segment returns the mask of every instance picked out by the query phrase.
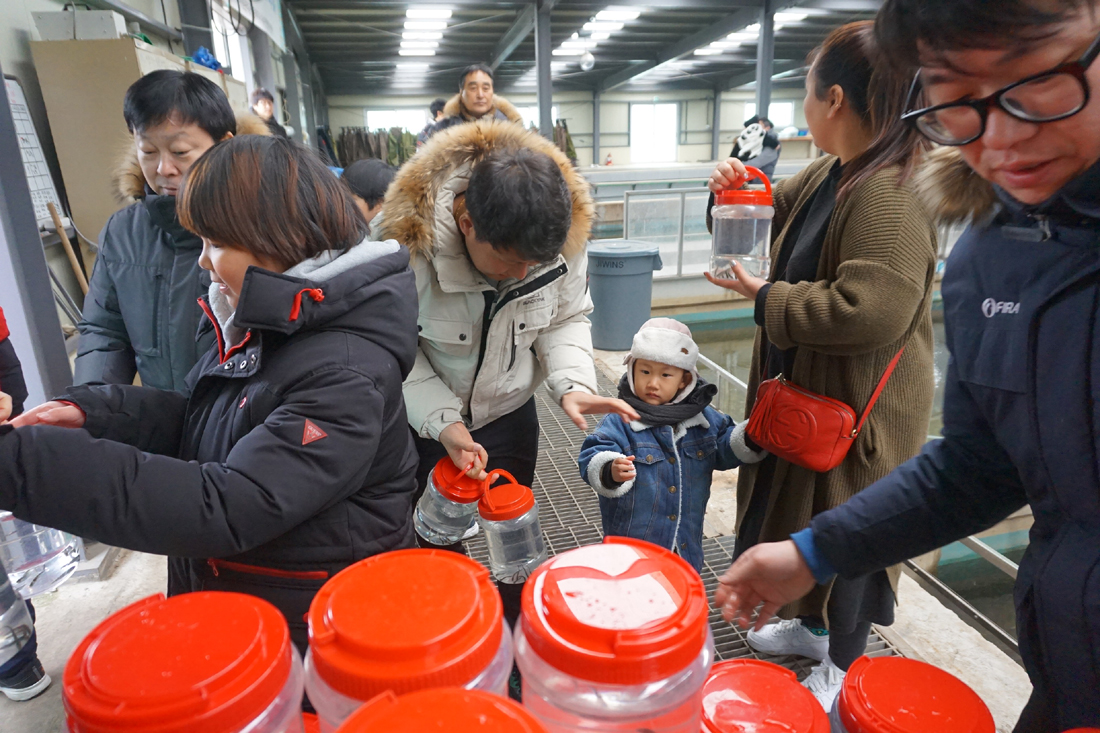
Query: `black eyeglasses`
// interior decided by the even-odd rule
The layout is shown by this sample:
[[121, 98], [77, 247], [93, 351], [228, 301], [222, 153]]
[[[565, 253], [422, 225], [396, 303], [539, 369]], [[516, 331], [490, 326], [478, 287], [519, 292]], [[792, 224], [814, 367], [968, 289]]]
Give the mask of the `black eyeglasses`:
[[[1043, 123], [1065, 119], [1079, 113], [1089, 102], [1091, 92], [1085, 74], [1100, 53], [1100, 36], [1098, 36], [1079, 59], [1017, 81], [981, 99], [956, 101], [903, 113], [902, 119], [935, 143], [951, 146], [965, 145], [978, 139], [984, 134], [990, 108], [997, 107], [1012, 117], [1026, 122]], [[905, 107], [910, 109], [920, 90], [920, 72], [913, 79]]]

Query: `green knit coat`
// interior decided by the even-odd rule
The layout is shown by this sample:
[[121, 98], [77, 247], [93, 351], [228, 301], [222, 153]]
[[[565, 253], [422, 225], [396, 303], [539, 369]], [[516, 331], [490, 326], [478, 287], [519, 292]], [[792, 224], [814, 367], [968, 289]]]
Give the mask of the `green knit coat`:
[[[841, 465], [826, 473], [816, 473], [781, 460], [775, 469], [774, 482], [759, 541], [780, 541], [808, 526], [813, 515], [841, 504], [919, 452], [925, 440], [934, 391], [931, 303], [937, 252], [937, 234], [931, 219], [908, 185], [898, 183], [899, 169], [890, 167], [873, 175], [837, 202], [821, 252], [816, 282], [773, 283], [766, 301], [764, 330], [757, 329], [746, 405], [753, 405], [760, 379], [762, 349], [765, 337], [781, 349], [799, 347], [789, 381], [810, 390], [845, 402], [860, 416], [889, 362], [904, 345], [906, 351], [854, 445]], [[778, 254], [797, 239], [790, 226], [826, 177], [836, 158], [827, 155], [776, 186], [771, 256], [773, 275]], [[825, 619], [830, 583], [780, 610], [781, 618], [815, 614]], [[757, 466], [742, 466], [738, 484], [738, 526], [754, 492]], [[900, 566], [888, 571], [895, 593]]]

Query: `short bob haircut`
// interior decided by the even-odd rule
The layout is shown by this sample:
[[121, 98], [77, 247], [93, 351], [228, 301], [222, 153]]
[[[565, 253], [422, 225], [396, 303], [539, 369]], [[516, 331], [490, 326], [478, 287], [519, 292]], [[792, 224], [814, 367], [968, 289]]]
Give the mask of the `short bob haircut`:
[[204, 154], [188, 172], [178, 203], [179, 220], [185, 228], [220, 245], [240, 248], [288, 268], [330, 250], [345, 250], [359, 243], [369, 231], [348, 190], [310, 148], [278, 136], [242, 135], [216, 145]]
[[565, 243], [572, 221], [572, 198], [560, 168], [547, 154], [525, 148], [493, 150], [473, 167], [466, 194], [466, 206], [478, 239], [487, 242], [496, 250], [511, 250], [527, 261], [548, 262], [557, 257]]
[[223, 90], [206, 78], [198, 74], [173, 70], [157, 70], [142, 77], [129, 87], [124, 97], [123, 112], [128, 129], [132, 133], [141, 133], [170, 119], [183, 124], [193, 124], [204, 130], [217, 143], [231, 133], [235, 135], [237, 127], [235, 115]]

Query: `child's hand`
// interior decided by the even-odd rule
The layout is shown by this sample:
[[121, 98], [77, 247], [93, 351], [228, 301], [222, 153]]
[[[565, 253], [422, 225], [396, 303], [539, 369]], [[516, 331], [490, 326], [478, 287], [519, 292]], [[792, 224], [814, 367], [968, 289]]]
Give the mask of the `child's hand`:
[[0, 424], [1, 424], [7, 421], [11, 414], [13, 402], [10, 396], [0, 391]]
[[612, 463], [611, 475], [613, 480], [617, 483], [624, 483], [635, 478], [636, 474], [636, 470], [633, 464], [634, 456], [616, 458]]

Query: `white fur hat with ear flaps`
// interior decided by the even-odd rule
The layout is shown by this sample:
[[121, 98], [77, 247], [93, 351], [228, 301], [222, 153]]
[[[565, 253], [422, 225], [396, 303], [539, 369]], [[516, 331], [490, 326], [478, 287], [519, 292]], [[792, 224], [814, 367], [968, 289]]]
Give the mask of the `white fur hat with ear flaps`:
[[644, 323], [634, 337], [631, 350], [624, 360], [626, 366], [629, 386], [634, 392], [633, 364], [636, 360], [641, 359], [677, 367], [688, 372], [692, 376], [689, 382], [676, 396], [671, 402], [678, 403], [688, 396], [695, 388], [698, 381], [697, 362], [699, 350], [687, 326], [671, 318], [652, 318]]

